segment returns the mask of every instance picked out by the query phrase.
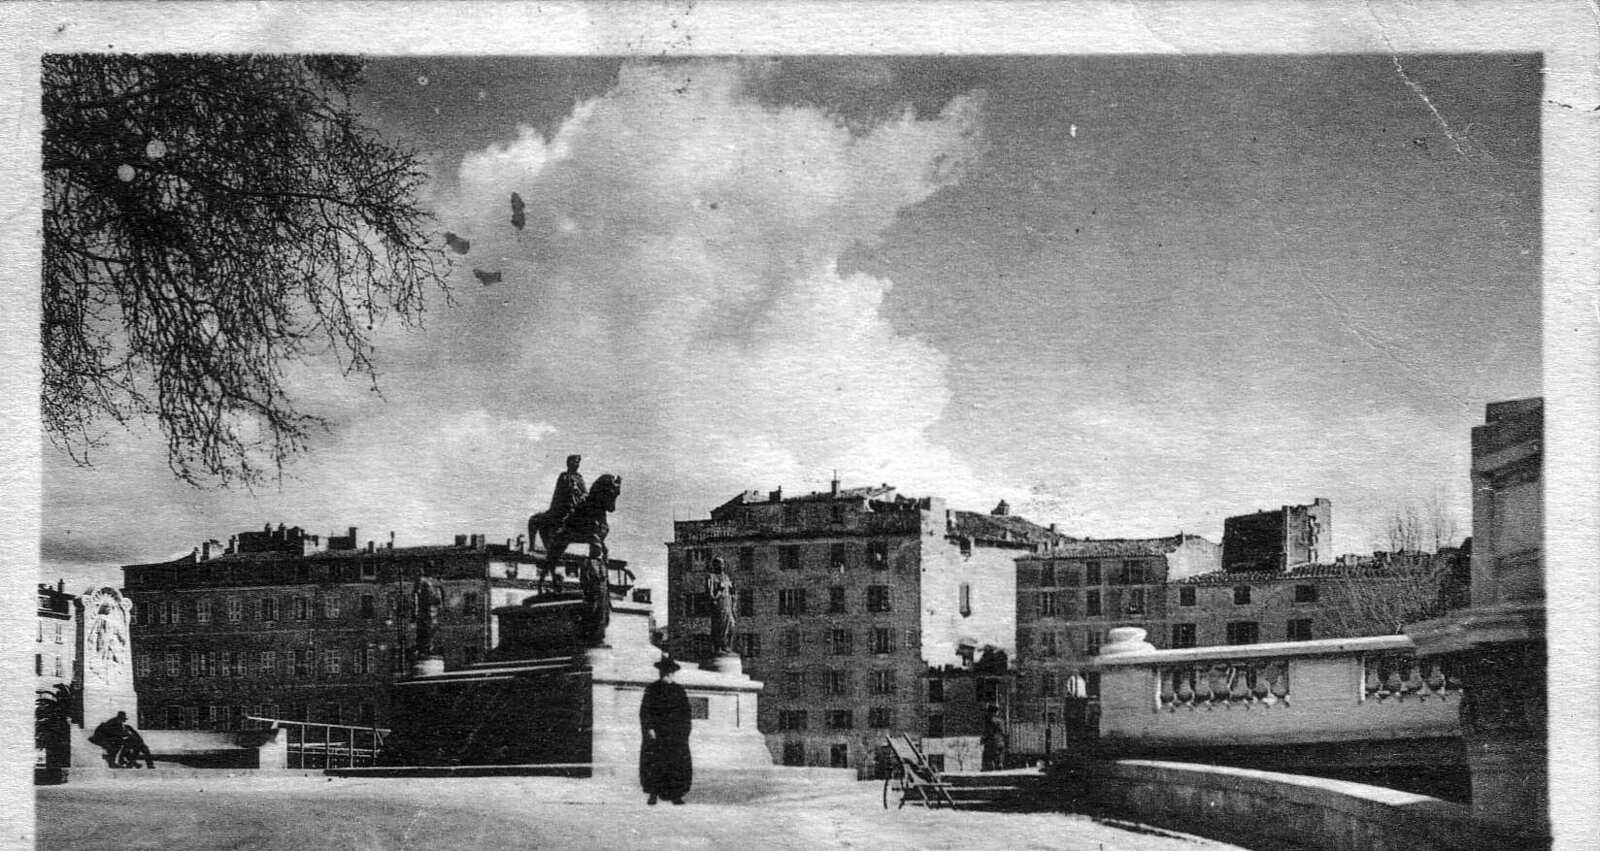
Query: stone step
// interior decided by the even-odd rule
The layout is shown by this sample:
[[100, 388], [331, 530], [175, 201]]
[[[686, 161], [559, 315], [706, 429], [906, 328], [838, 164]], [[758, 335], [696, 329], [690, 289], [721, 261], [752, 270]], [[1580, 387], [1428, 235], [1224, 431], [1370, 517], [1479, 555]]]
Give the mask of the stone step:
[[109, 767], [34, 768], [34, 785], [56, 785], [64, 783], [113, 780], [131, 782], [201, 778], [215, 778], [323, 776], [322, 769], [252, 769], [230, 768], [198, 768], [183, 766], [161, 766], [154, 769], [142, 768], [113, 769]]

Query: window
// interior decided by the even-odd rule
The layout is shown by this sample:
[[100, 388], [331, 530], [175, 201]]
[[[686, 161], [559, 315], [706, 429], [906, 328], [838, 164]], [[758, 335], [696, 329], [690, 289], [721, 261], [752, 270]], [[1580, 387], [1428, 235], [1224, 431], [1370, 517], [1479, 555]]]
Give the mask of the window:
[[787, 696], [794, 697], [801, 697], [804, 695], [805, 679], [804, 671], [786, 671], [784, 674], [785, 692]]
[[1089, 561], [1085, 563], [1085, 584], [1090, 585], [1098, 585], [1102, 583], [1101, 568], [1099, 561]]
[[1192, 623], [1174, 623], [1171, 628], [1171, 648], [1188, 648], [1196, 646], [1196, 625]]
[[689, 697], [691, 711], [690, 716], [692, 720], [705, 720], [709, 719], [709, 698], [705, 697]]
[[1045, 587], [1057, 585], [1056, 572], [1055, 564], [1045, 564], [1040, 566], [1040, 574], [1039, 585]]
[[834, 729], [853, 729], [853, 711], [848, 709], [838, 709], [829, 711], [829, 726]]
[[742, 637], [742, 655], [746, 657], [759, 657], [761, 654], [761, 637], [759, 633], [744, 633]]
[[1041, 697], [1048, 698], [1059, 697], [1060, 691], [1059, 678], [1057, 672], [1048, 670], [1041, 673], [1040, 680], [1040, 691]]
[[963, 617], [967, 617], [972, 614], [971, 593], [971, 588], [970, 583], [961, 583], [958, 590], [958, 600], [959, 612]]
[[1312, 640], [1312, 619], [1292, 619], [1287, 622], [1287, 641], [1307, 641]]
[[755, 599], [754, 590], [747, 588], [742, 588], [738, 590], [738, 615], [741, 617], [755, 616]]
[[1085, 592], [1085, 614], [1088, 616], [1102, 616], [1101, 591], [1097, 590], [1090, 590]]
[[848, 670], [834, 669], [828, 672], [827, 695], [834, 697], [843, 697], [849, 695], [849, 681]]
[[742, 571], [751, 571], [754, 569], [755, 557], [755, 548], [746, 546], [739, 549], [738, 562], [738, 568]]
[[328, 702], [323, 705], [321, 712], [321, 720], [323, 723], [336, 724], [342, 724], [342, 707], [340, 703], [336, 702]]
[[323, 618], [332, 619], [338, 618], [340, 614], [340, 602], [338, 597], [330, 594], [323, 597]]
[[833, 629], [831, 633], [831, 645], [833, 655], [851, 655], [853, 651], [853, 631], [846, 629]]
[[1085, 644], [1087, 655], [1097, 655], [1102, 647], [1104, 639], [1104, 635], [1099, 631], [1095, 630], [1091, 630], [1085, 634]]
[[713, 647], [710, 633], [699, 633], [690, 636], [691, 645], [690, 652], [690, 658], [700, 661], [711, 659]]
[[1240, 585], [1233, 588], [1233, 601], [1235, 605], [1247, 605], [1251, 603], [1251, 588], [1247, 585]]
[[843, 543], [835, 543], [830, 545], [829, 558], [829, 564], [832, 569], [839, 570], [843, 570], [847, 568], [847, 546]]
[[1196, 606], [1196, 589], [1192, 586], [1184, 586], [1179, 588], [1179, 606]]
[[[885, 585], [872, 585], [867, 588], [867, 607], [869, 612], [878, 613], [891, 611], [890, 587]], [[967, 587], [964, 583], [961, 588], [966, 589]]]
[[155, 608], [151, 603], [147, 602], [139, 602], [136, 607], [136, 622], [142, 625], [154, 624], [158, 622], [156, 616], [156, 612]]
[[784, 633], [783, 648], [784, 656], [793, 656], [798, 655], [800, 648], [800, 634], [798, 630], [788, 630]]
[[[1039, 595], [1039, 604], [1038, 609], [1040, 617], [1055, 617], [1059, 615], [1059, 596], [1057, 591], [1042, 591]], [[1090, 592], [1097, 600], [1099, 592]]]
[[802, 731], [807, 729], [807, 710], [779, 710], [778, 717], [778, 730], [784, 730]]
[[364, 619], [370, 619], [375, 617], [375, 599], [374, 595], [367, 594], [360, 597], [360, 616]]
[[707, 550], [695, 548], [687, 550], [688, 564], [689, 571], [702, 571], [706, 569], [709, 562], [709, 554]]
[[870, 690], [873, 695], [893, 695], [896, 691], [896, 672], [892, 669], [879, 669], [871, 672]]
[[893, 709], [886, 707], [869, 707], [868, 724], [869, 728], [880, 729], [892, 728], [894, 724]]
[[1048, 630], [1040, 633], [1039, 637], [1040, 641], [1040, 651], [1041, 655], [1051, 657], [1059, 655], [1058, 634], [1052, 630]]
[[[787, 766], [803, 766], [805, 762], [805, 750], [803, 742], [785, 742], [783, 748], [783, 764]], [[780, 726], [782, 722], [782, 713], [780, 713]]]
[[276, 675], [277, 671], [277, 663], [275, 651], [259, 651], [258, 656], [258, 674], [263, 677], [272, 677]]
[[941, 713], [934, 713], [927, 716], [927, 732], [926, 736], [929, 738], [944, 738], [944, 726], [945, 716]]
[[1318, 603], [1318, 587], [1314, 585], [1296, 584], [1294, 592], [1294, 602], [1298, 604]]
[[376, 579], [376, 563], [369, 559], [364, 559], [360, 564], [360, 577], [367, 580]]
[[895, 652], [895, 629], [886, 627], [878, 627], [873, 629], [873, 640], [872, 653], [877, 654], [891, 654]]
[[797, 616], [806, 614], [806, 598], [805, 589], [780, 589], [779, 594], [779, 614]]
[[1089, 698], [1099, 698], [1101, 694], [1101, 676], [1100, 672], [1084, 672], [1082, 675], [1084, 679], [1085, 689], [1085, 696]]
[[1134, 560], [1125, 560], [1121, 562], [1120, 583], [1126, 585], [1137, 585], [1146, 583], [1146, 566], [1142, 561]]
[[329, 648], [323, 650], [323, 673], [330, 677], [338, 676], [342, 671], [343, 663], [343, 650], [336, 648]]
[[196, 623], [211, 623], [211, 600], [206, 597], [201, 597], [196, 602]]
[[1259, 643], [1259, 625], [1252, 621], [1233, 621], [1226, 624], [1226, 643], [1230, 645], [1245, 645]]
[[166, 675], [169, 677], [175, 677], [180, 676], [181, 668], [180, 653], [177, 651], [167, 651], [165, 658]]
[[259, 600], [259, 620], [270, 622], [277, 620], [277, 615], [276, 598], [270, 597], [264, 597]]
[[241, 597], [231, 596], [226, 599], [227, 617], [229, 622], [241, 622], [244, 618], [244, 601]]
[[313, 650], [305, 649], [304, 650], [290, 651], [294, 653], [294, 672], [295, 676], [303, 678], [311, 676], [311, 672], [314, 665]]
[[309, 613], [309, 607], [308, 600], [304, 597], [297, 596], [292, 598], [293, 615], [295, 620], [303, 621], [308, 619]]
[[152, 668], [150, 656], [146, 653], [141, 652], [135, 654], [135, 675], [140, 678], [145, 678], [151, 675]]
[[800, 551], [799, 546], [789, 545], [779, 547], [779, 567], [783, 570], [800, 570]]
[[831, 586], [829, 590], [830, 597], [828, 611], [830, 613], [846, 613], [846, 597], [847, 589], [842, 586]]
[[36, 676], [44, 676], [44, 669], [43, 654], [36, 654], [36, 663], [35, 667], [36, 671]]
[[686, 617], [710, 617], [714, 608], [709, 594], [702, 592], [689, 592], [682, 597], [685, 609], [684, 613]]
[[63, 643], [63, 630], [64, 624], [60, 622], [56, 622], [54, 625], [54, 643], [59, 644]]
[[1127, 603], [1127, 611], [1129, 615], [1143, 615], [1146, 610], [1146, 588], [1134, 588], [1128, 590]]
[[945, 697], [944, 682], [942, 678], [936, 677], [930, 677], [927, 682], [928, 698], [928, 703], [944, 703]]
[[168, 601], [163, 604], [162, 619], [163, 623], [174, 624], [180, 623], [181, 615], [179, 607], [175, 601]]
[[229, 651], [221, 653], [220, 677], [233, 677], [238, 675], [236, 672], [240, 670], [241, 664], [236, 651]]
[[876, 570], [884, 570], [888, 568], [888, 541], [876, 540], [868, 543], [868, 557], [872, 568]]
[[476, 592], [465, 592], [462, 598], [462, 608], [464, 613], [469, 615], [479, 613], [480, 609], [480, 595]]

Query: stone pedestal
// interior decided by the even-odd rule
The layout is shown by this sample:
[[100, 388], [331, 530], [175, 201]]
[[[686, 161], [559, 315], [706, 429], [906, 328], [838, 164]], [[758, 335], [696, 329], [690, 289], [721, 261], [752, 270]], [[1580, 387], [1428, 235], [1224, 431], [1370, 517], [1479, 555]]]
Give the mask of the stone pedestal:
[[742, 659], [737, 653], [726, 653], [718, 655], [700, 666], [705, 670], [727, 675], [742, 676]]
[[77, 616], [76, 652], [79, 664], [78, 698], [81, 702], [77, 713], [78, 727], [74, 729], [70, 749], [70, 764], [75, 767], [106, 766], [103, 749], [87, 741], [98, 725], [115, 717], [118, 712], [126, 713], [128, 723], [138, 728], [139, 722], [137, 695], [134, 690], [129, 619], [132, 604], [115, 589], [107, 587], [81, 594], [76, 600]]
[[[463, 669], [418, 675], [396, 686], [391, 739], [400, 761], [421, 765], [571, 764], [584, 766], [593, 773], [626, 776], [637, 771], [641, 738], [639, 710], [644, 688], [659, 677], [654, 667], [662, 652], [650, 643], [650, 605], [614, 600], [606, 647], [584, 647], [577, 641], [581, 598], [564, 594], [535, 598], [526, 605], [496, 608], [501, 640], [485, 662]], [[770, 768], [772, 758], [756, 725], [758, 695], [763, 685], [743, 675], [737, 655], [713, 661], [713, 671], [683, 667], [675, 680], [687, 690], [695, 717], [690, 745], [697, 768]]]
[[431, 655], [416, 658], [412, 666], [412, 677], [418, 677], [436, 676], [446, 671], [443, 656]]

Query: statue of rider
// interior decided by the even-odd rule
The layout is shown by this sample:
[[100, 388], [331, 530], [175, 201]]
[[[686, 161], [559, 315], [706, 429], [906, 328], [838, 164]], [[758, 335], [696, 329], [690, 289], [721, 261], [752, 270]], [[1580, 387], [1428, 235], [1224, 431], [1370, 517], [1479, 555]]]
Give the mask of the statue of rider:
[[547, 516], [557, 528], [564, 526], [573, 510], [587, 492], [587, 487], [583, 476], [579, 472], [582, 456], [574, 453], [566, 458], [567, 470], [558, 476]]

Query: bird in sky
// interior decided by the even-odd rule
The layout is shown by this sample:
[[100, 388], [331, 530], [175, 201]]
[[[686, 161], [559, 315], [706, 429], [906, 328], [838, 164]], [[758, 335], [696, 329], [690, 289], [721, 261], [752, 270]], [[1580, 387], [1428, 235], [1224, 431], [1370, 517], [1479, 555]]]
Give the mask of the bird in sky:
[[524, 213], [524, 202], [520, 195], [513, 191], [510, 196], [510, 203], [512, 211], [511, 223], [519, 232], [523, 229], [526, 221]]
[[485, 286], [502, 282], [502, 271], [486, 271], [475, 268], [472, 271], [474, 275], [481, 284]]

